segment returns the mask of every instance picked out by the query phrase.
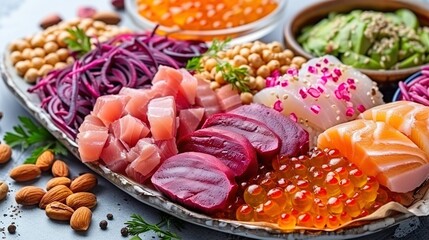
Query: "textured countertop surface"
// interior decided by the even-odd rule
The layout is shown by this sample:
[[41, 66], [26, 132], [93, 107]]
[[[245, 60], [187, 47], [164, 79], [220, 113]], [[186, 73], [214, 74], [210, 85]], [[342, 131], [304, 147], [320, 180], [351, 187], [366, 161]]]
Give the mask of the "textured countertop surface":
[[[30, 239], [34, 240], [53, 239], [71, 240], [76, 239], [92, 239], [96, 240], [113, 239], [127, 239], [120, 236], [120, 230], [131, 214], [136, 213], [140, 215], [149, 222], [154, 223], [158, 222], [163, 213], [148, 206], [132, 198], [99, 176], [99, 185], [94, 192], [98, 198], [98, 204], [93, 212], [92, 225], [86, 233], [78, 233], [72, 230], [68, 224], [49, 220], [40, 208], [24, 207], [18, 206], [14, 200], [15, 192], [24, 185], [15, 183], [7, 176], [10, 169], [22, 163], [28, 153], [14, 149], [13, 158], [9, 163], [0, 166], [0, 180], [6, 180], [9, 184], [10, 191], [6, 200], [0, 202], [0, 239]], [[94, 0], [90, 1], [80, 0], [67, 1], [63, 0], [0, 0], [0, 52], [2, 56], [8, 42], [34, 33], [40, 30], [38, 24], [42, 17], [54, 12], [59, 13], [66, 20], [74, 17], [79, 6], [93, 6], [101, 10], [109, 10], [111, 7], [108, 0]], [[396, 227], [371, 236], [365, 239], [424, 239], [429, 233], [429, 219], [425, 218], [413, 218]], [[17, 116], [29, 116], [5, 86], [3, 81], [0, 81], [0, 110], [4, 115], [0, 123], [0, 139], [2, 139], [5, 132], [10, 131], [17, 122]], [[183, 231], [172, 230], [184, 239], [247, 239], [211, 230], [185, 222]], [[284, 20], [288, 19], [293, 13], [316, 0], [293, 0], [288, 3], [287, 10], [284, 16]], [[71, 157], [64, 160], [69, 164], [72, 176], [76, 176], [83, 172], [91, 171], [76, 159]], [[282, 26], [262, 40], [270, 41], [275, 40], [282, 41]], [[98, 225], [101, 220], [107, 220], [106, 213], [113, 213], [114, 219], [108, 222], [108, 230], [101, 230]], [[39, 180], [31, 184], [43, 187], [50, 178], [48, 174], [43, 174]], [[12, 235], [7, 232], [7, 227], [13, 223], [17, 226], [16, 234]], [[136, 29], [127, 16], [123, 16], [123, 20], [121, 24]], [[143, 239], [157, 239], [156, 235], [149, 233], [139, 235]]]

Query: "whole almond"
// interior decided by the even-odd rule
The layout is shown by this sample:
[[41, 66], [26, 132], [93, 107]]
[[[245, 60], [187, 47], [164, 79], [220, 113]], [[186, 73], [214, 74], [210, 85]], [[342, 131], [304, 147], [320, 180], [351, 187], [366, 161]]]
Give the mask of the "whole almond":
[[62, 20], [62, 18], [57, 14], [52, 14], [43, 18], [40, 23], [40, 27], [43, 29], [45, 29], [49, 27], [57, 24], [61, 22]]
[[43, 171], [48, 171], [53, 163], [54, 159], [54, 155], [51, 150], [46, 150], [37, 158], [36, 165], [37, 166]]
[[114, 25], [118, 24], [121, 20], [121, 19], [118, 13], [107, 11], [98, 11], [100, 12], [96, 12], [92, 17], [94, 20], [101, 21], [105, 23], [110, 25]]
[[55, 177], [48, 181], [46, 185], [46, 189], [49, 190], [54, 187], [59, 185], [63, 185], [69, 187], [71, 182], [71, 180], [67, 177]]
[[22, 188], [16, 193], [15, 198], [16, 202], [19, 204], [27, 206], [35, 205], [39, 204], [43, 196], [44, 196], [46, 192], [41, 188], [33, 186], [27, 186]]
[[12, 169], [9, 174], [11, 178], [18, 182], [21, 182], [33, 180], [39, 177], [41, 173], [41, 172], [40, 168], [33, 164], [22, 164]]
[[74, 209], [77, 209], [81, 207], [86, 207], [92, 209], [97, 204], [97, 200], [96, 196], [92, 193], [88, 192], [76, 192], [78, 193], [74, 193], [67, 197], [66, 202], [66, 204], [70, 207]]
[[12, 151], [11, 147], [9, 145], [5, 144], [0, 144], [0, 164], [2, 164], [7, 162], [11, 159]]
[[97, 184], [97, 178], [94, 174], [90, 173], [86, 173], [79, 176], [72, 181], [70, 185], [70, 189], [74, 192], [87, 192], [93, 189]]
[[0, 201], [6, 198], [7, 194], [9, 190], [9, 188], [6, 182], [2, 181], [0, 181]]
[[69, 221], [74, 212], [74, 210], [70, 207], [65, 204], [64, 204], [60, 202], [56, 201], [47, 205], [45, 209], [46, 214], [50, 219], [64, 221]]
[[57, 160], [53, 163], [51, 171], [54, 177], [67, 177], [69, 174], [69, 170], [67, 165], [64, 161], [58, 160]]
[[77, 231], [86, 231], [89, 227], [91, 222], [92, 214], [91, 210], [89, 208], [85, 207], [81, 207], [77, 209], [76, 209], [71, 217], [70, 222], [70, 224], [71, 228]]
[[40, 201], [39, 206], [40, 208], [44, 209], [48, 204], [53, 202], [56, 201], [60, 202], [65, 203], [66, 198], [73, 193], [67, 186], [62, 185], [58, 185], [49, 190], [43, 197]]

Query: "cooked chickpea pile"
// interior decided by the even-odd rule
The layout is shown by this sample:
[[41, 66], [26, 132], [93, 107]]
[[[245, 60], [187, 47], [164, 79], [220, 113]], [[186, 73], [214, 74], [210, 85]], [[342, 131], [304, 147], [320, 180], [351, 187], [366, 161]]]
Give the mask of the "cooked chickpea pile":
[[60, 69], [74, 62], [74, 59], [71, 55], [64, 40], [71, 37], [67, 30], [76, 26], [84, 30], [86, 35], [90, 36], [93, 44], [98, 41], [103, 42], [118, 34], [131, 31], [127, 29], [113, 25], [107, 25], [103, 22], [90, 19], [75, 19], [70, 21], [64, 21], [32, 36], [17, 40], [13, 42], [9, 45], [10, 55], [10, 59], [18, 74], [23, 77], [28, 83], [34, 83], [40, 77], [44, 76], [53, 69]]
[[[253, 95], [264, 88], [265, 88], [265, 79], [271, 75], [274, 70], [278, 70], [281, 74], [285, 74], [288, 69], [292, 67], [299, 69], [302, 64], [306, 62], [305, 58], [298, 56], [294, 56], [293, 52], [288, 49], [284, 49], [282, 45], [278, 42], [274, 42], [266, 44], [259, 41], [237, 45], [227, 50], [218, 52], [217, 55], [220, 60], [229, 62], [233, 67], [244, 67], [248, 69], [249, 76], [248, 85], [251, 92], [243, 92], [239, 94], [244, 105], [253, 102]], [[220, 87], [226, 83], [221, 72], [216, 71], [217, 60], [209, 57], [202, 57], [202, 63], [203, 71], [197, 74], [197, 76], [210, 81], [211, 87], [214, 90]]]

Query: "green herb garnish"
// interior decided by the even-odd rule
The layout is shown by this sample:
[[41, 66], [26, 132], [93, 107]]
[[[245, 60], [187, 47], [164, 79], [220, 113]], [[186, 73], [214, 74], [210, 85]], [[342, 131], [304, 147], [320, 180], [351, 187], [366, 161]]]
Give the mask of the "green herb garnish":
[[[125, 223], [127, 227], [130, 234], [133, 235], [132, 240], [142, 240], [138, 235], [145, 232], [152, 231], [156, 233], [160, 239], [165, 240], [182, 239], [174, 233], [169, 232], [171, 225], [174, 225], [179, 231], [182, 227], [181, 223], [177, 221], [171, 217], [163, 216], [160, 222], [156, 224], [152, 224], [148, 223], [140, 216], [136, 214], [131, 214], [131, 220]], [[168, 230], [164, 230], [161, 228], [165, 226]]]
[[79, 57], [85, 54], [90, 51], [91, 51], [91, 44], [90, 39], [81, 28], [77, 27], [74, 28], [76, 29], [66, 29], [68, 30], [66, 31], [70, 33], [71, 37], [64, 40], [70, 50], [76, 53]]
[[46, 129], [36, 124], [28, 117], [20, 116], [19, 119], [20, 123], [13, 128], [14, 132], [6, 132], [4, 137], [4, 141], [12, 147], [21, 146], [23, 151], [24, 151], [30, 148], [33, 148], [31, 155], [26, 159], [24, 163], [35, 163], [37, 159], [44, 151], [49, 149], [55, 154], [67, 155], [67, 151]]

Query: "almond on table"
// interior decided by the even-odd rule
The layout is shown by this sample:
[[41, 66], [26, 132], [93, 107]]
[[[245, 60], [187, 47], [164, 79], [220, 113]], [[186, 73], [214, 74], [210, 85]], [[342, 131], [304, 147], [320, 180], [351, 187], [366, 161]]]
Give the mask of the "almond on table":
[[12, 169], [9, 174], [11, 178], [18, 182], [22, 182], [34, 180], [40, 176], [41, 172], [40, 168], [33, 164], [22, 164]]
[[37, 205], [41, 202], [40, 201], [45, 194], [46, 192], [41, 188], [33, 186], [27, 186], [22, 188], [16, 193], [15, 197], [15, 201], [19, 204], [26, 206]]

